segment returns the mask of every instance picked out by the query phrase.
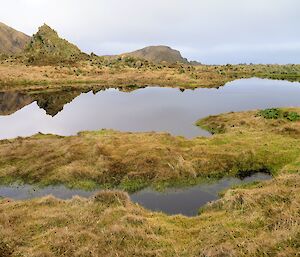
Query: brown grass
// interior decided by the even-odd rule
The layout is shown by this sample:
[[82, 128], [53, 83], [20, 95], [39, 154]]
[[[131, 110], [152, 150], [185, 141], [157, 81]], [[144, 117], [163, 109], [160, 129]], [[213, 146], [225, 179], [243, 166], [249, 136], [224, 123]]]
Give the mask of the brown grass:
[[[200, 138], [189, 140], [164, 134], [152, 133], [124, 133], [109, 131], [85, 132], [73, 137], [61, 137], [50, 135], [39, 135], [29, 138], [0, 141], [0, 173], [2, 178], [22, 179], [27, 182], [63, 182], [90, 180], [100, 182], [127, 182], [139, 178], [154, 182], [167, 181], [177, 178], [184, 181], [191, 177], [231, 174], [267, 166], [276, 176], [270, 181], [241, 186], [226, 191], [220, 200], [213, 202], [202, 208], [199, 216], [192, 218], [173, 216], [148, 211], [130, 201], [127, 194], [119, 191], [104, 191], [87, 200], [76, 196], [70, 200], [60, 200], [50, 196], [26, 201], [0, 200], [0, 256], [165, 256], [298, 256], [300, 247], [300, 166], [299, 121], [291, 122], [284, 120], [269, 120], [257, 115], [257, 111], [240, 113], [231, 113], [207, 118], [198, 123], [215, 131], [222, 123], [221, 133], [209, 138]], [[299, 113], [299, 108], [288, 109]]]
[[[256, 171], [268, 171], [275, 175], [284, 166], [292, 162], [299, 156], [300, 150], [299, 138], [300, 132], [300, 122], [290, 122], [286, 120], [269, 120], [257, 115], [257, 111], [239, 113], [231, 113], [214, 117], [210, 117], [200, 122], [202, 126], [210, 129], [221, 126], [224, 133], [208, 138], [199, 137], [191, 140], [180, 137], [174, 137], [165, 133], [125, 133], [108, 130], [80, 133], [76, 136], [65, 137], [39, 134], [32, 137], [0, 141], [0, 178], [2, 182], [8, 183], [20, 180], [26, 183], [47, 185], [48, 184], [63, 184], [76, 187], [93, 187], [97, 186], [112, 187], [118, 187], [131, 191], [150, 185], [157, 187], [186, 183], [193, 184], [204, 178], [217, 178], [229, 175], [245, 176]], [[292, 109], [296, 112], [300, 109]]]
[[281, 176], [269, 182], [264, 182], [252, 187], [228, 190], [222, 199], [208, 205], [197, 218], [188, 218], [181, 216], [169, 216], [144, 210], [140, 207], [129, 202], [125, 206], [113, 203], [119, 199], [114, 193], [109, 195], [109, 203], [113, 198], [112, 204], [107, 205], [107, 194], [102, 201], [92, 198], [87, 200], [76, 197], [71, 200], [64, 201], [49, 197], [27, 201], [14, 201], [4, 200], [0, 201], [0, 249], [2, 256], [140, 256], [295, 256], [299, 253], [300, 219], [300, 180], [299, 173]]
[[[75, 88], [82, 84], [96, 84], [99, 88], [110, 86], [125, 86], [136, 85], [139, 87], [147, 85], [155, 85], [188, 88], [205, 87], [218, 87], [222, 86], [227, 82], [237, 79], [255, 77], [278, 79], [284, 79], [292, 81], [300, 81], [300, 65], [241, 65], [209, 66], [205, 65], [195, 66], [181, 64], [163, 65], [152, 64], [147, 62], [141, 67], [136, 67], [124, 61], [113, 61], [101, 58], [87, 61], [83, 61], [73, 64], [64, 64], [53, 66], [31, 66], [22, 64], [13, 60], [2, 61], [0, 65], [0, 86], [1, 90], [22, 90], [37, 89], [42, 90], [52, 88], [59, 88], [63, 85], [70, 85]], [[141, 61], [136, 60], [136, 63]]]

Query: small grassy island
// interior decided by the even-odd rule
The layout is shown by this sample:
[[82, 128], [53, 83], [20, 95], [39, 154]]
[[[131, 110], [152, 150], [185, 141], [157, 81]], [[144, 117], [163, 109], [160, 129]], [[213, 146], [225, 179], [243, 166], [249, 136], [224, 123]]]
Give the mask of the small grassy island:
[[[245, 176], [257, 171], [269, 172], [275, 177], [270, 181], [241, 186], [226, 191], [221, 199], [205, 206], [198, 217], [171, 216], [146, 210], [132, 203], [126, 193], [119, 191], [104, 191], [89, 199], [79, 197], [64, 201], [51, 197], [22, 201], [2, 199], [0, 203], [0, 256], [59, 256], [65, 254], [83, 256], [131, 256], [135, 255], [150, 256], [228, 256], [261, 256], [265, 254], [277, 255], [283, 251], [288, 256], [296, 255], [299, 251], [300, 165], [300, 108], [289, 108], [224, 114], [206, 118], [196, 123], [215, 134], [209, 138], [199, 137], [191, 140], [162, 133], [124, 133], [113, 131], [82, 132], [75, 136], [65, 137], [41, 134], [27, 138], [21, 138], [0, 141], [0, 177], [3, 184], [15, 181], [43, 185], [63, 183], [70, 186], [87, 188], [99, 185], [110, 188], [116, 187], [129, 191], [136, 190], [142, 187], [151, 186], [161, 189], [167, 186], [198, 183], [203, 179], [213, 179], [225, 176]], [[269, 115], [276, 112], [283, 115]]]

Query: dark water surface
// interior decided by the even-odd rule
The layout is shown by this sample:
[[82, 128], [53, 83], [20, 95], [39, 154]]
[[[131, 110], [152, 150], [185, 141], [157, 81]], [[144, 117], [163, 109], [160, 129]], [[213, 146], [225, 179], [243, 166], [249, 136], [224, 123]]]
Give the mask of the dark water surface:
[[[148, 189], [143, 190], [130, 195], [132, 201], [148, 209], [155, 211], [161, 211], [168, 214], [182, 214], [188, 216], [193, 216], [197, 215], [199, 208], [209, 202], [219, 198], [218, 193], [234, 185], [238, 185], [256, 181], [261, 181], [271, 179], [270, 175], [263, 173], [257, 173], [242, 180], [237, 178], [224, 178], [216, 182], [208, 184], [202, 184], [188, 188], [178, 189], [169, 189], [164, 192], [159, 192]], [[89, 197], [95, 194], [97, 191], [89, 191], [70, 189], [63, 186], [50, 186], [43, 188], [39, 188], [27, 185], [17, 186], [18, 185], [12, 186], [0, 186], [0, 196], [21, 200], [35, 198], [50, 195], [63, 199], [69, 199], [76, 195], [84, 197]]]
[[84, 130], [98, 130], [104, 128], [125, 131], [165, 131], [177, 135], [185, 136], [190, 138], [201, 135], [207, 136], [209, 133], [194, 126], [195, 122], [200, 118], [225, 112], [284, 106], [300, 106], [300, 83], [295, 83], [284, 81], [266, 80], [253, 78], [253, 79], [238, 80], [229, 83], [225, 86], [218, 89], [201, 89], [181, 91], [175, 88], [150, 87], [129, 92], [122, 92], [116, 89], [110, 89], [96, 93], [90, 92], [85, 93], [77, 92], [59, 92], [55, 94], [34, 96], [17, 93], [0, 93], [0, 139], [11, 138], [19, 136], [29, 136], [38, 132], [65, 135], [71, 135]]

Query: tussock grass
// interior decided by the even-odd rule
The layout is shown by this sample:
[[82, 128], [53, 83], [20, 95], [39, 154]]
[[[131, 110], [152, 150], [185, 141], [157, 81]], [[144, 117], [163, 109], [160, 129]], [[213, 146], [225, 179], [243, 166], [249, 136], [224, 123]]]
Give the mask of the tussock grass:
[[[156, 184], [178, 181], [187, 181], [203, 177], [213, 177], [242, 174], [264, 168], [273, 173], [275, 178], [269, 181], [240, 186], [225, 191], [222, 198], [205, 206], [197, 217], [189, 218], [180, 215], [172, 216], [148, 211], [131, 202], [126, 193], [118, 191], [104, 191], [87, 200], [76, 196], [70, 200], [60, 200], [50, 196], [26, 201], [15, 201], [0, 198], [0, 256], [197, 256], [298, 256], [300, 247], [300, 166], [299, 121], [290, 121], [286, 119], [265, 119], [254, 111], [240, 113], [230, 113], [217, 116], [211, 116], [197, 123], [216, 132], [216, 127], [221, 126], [222, 130], [211, 138], [198, 138], [190, 140], [161, 133], [123, 133], [112, 131], [83, 132], [74, 137], [60, 137], [52, 135], [38, 135], [28, 138], [20, 138], [0, 141], [0, 170], [1, 178], [6, 181], [18, 179], [33, 183], [76, 183], [82, 180], [118, 185], [139, 179], [145, 183]], [[299, 113], [299, 108], [290, 108], [281, 110]]]
[[101, 201], [76, 197], [71, 200], [64, 201], [49, 197], [25, 201], [18, 201], [0, 200], [0, 248], [2, 256], [133, 256], [265, 256], [296, 256], [299, 252], [299, 241], [300, 221], [299, 217], [300, 203], [300, 174], [284, 174], [271, 181], [259, 183], [249, 188], [239, 188], [228, 190], [222, 199], [212, 203], [203, 208], [200, 216], [189, 218], [181, 216], [169, 216], [148, 211], [126, 200], [126, 205], [114, 204], [107, 204], [111, 199], [115, 199], [116, 193], [101, 195]]
[[[108, 130], [89, 132], [82, 132], [75, 136], [64, 137], [60, 136], [39, 134], [28, 138], [21, 138], [0, 141], [0, 182], [5, 183], [20, 181], [25, 183], [42, 185], [57, 184], [64, 184], [71, 187], [85, 188], [89, 189], [97, 187], [112, 188], [119, 188], [129, 191], [134, 191], [150, 185], [158, 189], [173, 185], [188, 184], [194, 184], [204, 179], [214, 179], [226, 176], [238, 176], [243, 177], [258, 171], [265, 171], [275, 175], [286, 165], [298, 158], [300, 151], [300, 125], [299, 121], [291, 122], [286, 119], [266, 119], [257, 115], [257, 111], [240, 113], [231, 113], [207, 118], [196, 123], [212, 131], [217, 131], [221, 126], [223, 132], [210, 138], [199, 137], [191, 140], [180, 137], [174, 137], [165, 133], [125, 133]], [[288, 110], [300, 113], [298, 108]]]
[[182, 89], [188, 88], [192, 89], [197, 87], [218, 88], [228, 82], [238, 79], [255, 77], [293, 81], [300, 81], [300, 65], [230, 65], [220, 66], [204, 65], [194, 66], [186, 64], [159, 65], [147, 61], [131, 58], [129, 62], [126, 58], [91, 57], [87, 60], [81, 60], [74, 63], [60, 64], [54, 62], [54, 66], [47, 63], [37, 66], [27, 65], [17, 60], [8, 60], [0, 62], [0, 90], [30, 90], [28, 89], [43, 90], [46, 88], [56, 88], [65, 85], [71, 85], [75, 88], [80, 85], [89, 84], [96, 84], [100, 87], [115, 86], [129, 87], [134, 84], [137, 87], [142, 87], [148, 85], [156, 85], [172, 87], [178, 87]]
[[100, 202], [104, 205], [111, 206], [116, 204], [117, 205], [125, 206], [129, 203], [130, 199], [128, 194], [124, 192], [120, 191], [112, 190], [108, 190], [106, 191], [101, 191], [94, 196], [94, 201], [99, 202]]

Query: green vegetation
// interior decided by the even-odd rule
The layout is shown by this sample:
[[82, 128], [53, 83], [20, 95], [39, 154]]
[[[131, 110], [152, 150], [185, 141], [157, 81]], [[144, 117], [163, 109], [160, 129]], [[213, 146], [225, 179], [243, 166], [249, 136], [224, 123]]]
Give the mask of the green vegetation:
[[277, 108], [271, 108], [273, 109], [269, 109], [261, 110], [258, 114], [267, 119], [286, 119], [290, 121], [298, 121], [300, 120], [300, 116], [297, 112], [293, 112], [283, 111]]

